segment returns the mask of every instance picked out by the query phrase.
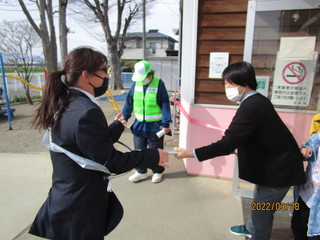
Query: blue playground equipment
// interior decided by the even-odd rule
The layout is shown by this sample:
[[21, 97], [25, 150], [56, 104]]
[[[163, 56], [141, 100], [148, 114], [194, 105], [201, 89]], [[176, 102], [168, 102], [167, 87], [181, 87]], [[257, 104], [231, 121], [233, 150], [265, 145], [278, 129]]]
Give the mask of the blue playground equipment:
[[5, 102], [6, 106], [6, 110], [0, 110], [6, 112], [8, 119], [9, 130], [12, 130], [11, 122], [13, 117], [8, 96], [7, 87], [5, 79], [5, 74], [3, 60], [2, 53], [0, 53], [0, 60], [1, 66], [2, 76], [4, 91]]

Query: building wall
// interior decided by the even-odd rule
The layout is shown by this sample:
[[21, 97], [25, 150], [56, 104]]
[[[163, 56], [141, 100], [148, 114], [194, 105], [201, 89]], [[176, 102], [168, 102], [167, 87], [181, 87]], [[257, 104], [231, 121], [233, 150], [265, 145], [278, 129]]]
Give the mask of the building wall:
[[125, 47], [127, 47], [124, 49], [134, 49], [139, 48], [139, 45], [137, 40], [135, 39], [129, 39], [131, 40], [127, 40], [125, 43]]
[[123, 59], [130, 60], [130, 59], [134, 60], [143, 59], [143, 49], [139, 48], [141, 49], [131, 48], [133, 49], [127, 48], [125, 48], [123, 53], [121, 57], [121, 59]]
[[199, 0], [198, 21], [198, 29], [196, 71], [195, 94], [195, 103], [225, 104], [230, 105], [231, 103], [224, 97], [224, 87], [221, 83], [221, 79], [215, 79], [209, 78], [209, 58], [210, 52], [229, 52], [229, 62], [232, 63], [243, 60], [247, 7], [248, 0], [229, 0], [225, 1], [217, 0]]
[[152, 67], [155, 72], [155, 75], [159, 77], [164, 81], [167, 91], [175, 91], [177, 90], [179, 85], [179, 81], [178, 76], [179, 78], [178, 67], [178, 57], [169, 57], [157, 58], [151, 57], [147, 59], [150, 63]]
[[[224, 135], [223, 131], [198, 125], [189, 121], [191, 117], [195, 122], [200, 121], [211, 124], [219, 128], [227, 128], [229, 125], [237, 109], [236, 105], [227, 100], [222, 82], [222, 79], [209, 79], [209, 58], [210, 52], [229, 52], [229, 63], [232, 63], [243, 60], [244, 50], [247, 8], [248, 0], [200, 0], [198, 1], [188, 0], [183, 1], [183, 15], [181, 65], [181, 103], [187, 115], [181, 114], [180, 125], [180, 133], [179, 142], [180, 146], [191, 150], [195, 148], [207, 145], [220, 139]], [[193, 174], [217, 177], [218, 178], [232, 178], [234, 169], [234, 155], [229, 155], [202, 162], [201, 163], [194, 159], [185, 159], [184, 162], [188, 173]], [[285, 111], [288, 109], [276, 108], [278, 113], [293, 134], [298, 143], [301, 144], [307, 140], [312, 117], [315, 112], [295, 111]], [[253, 62], [253, 66], [257, 65], [257, 73], [262, 75], [265, 66], [260, 64], [268, 61], [268, 56], [261, 56], [259, 62]], [[268, 51], [268, 45], [261, 50]]]
[[[147, 57], [151, 56], [152, 57], [167, 57], [166, 50], [172, 50], [174, 49], [170, 49], [169, 42], [170, 41], [166, 38], [164, 39], [160, 39], [156, 38], [157, 39], [147, 39], [146, 42], [146, 51]], [[123, 52], [122, 59], [143, 59], [143, 50], [142, 46], [140, 46], [141, 39], [133, 39], [131, 40], [127, 40], [125, 45], [126, 47]], [[150, 43], [157, 44], [158, 44], [159, 48], [157, 48], [153, 51], [154, 50], [150, 48]], [[174, 42], [173, 45], [174, 47]]]
[[[191, 150], [200, 147], [210, 144], [219, 140], [223, 137], [224, 131], [203, 126], [192, 123], [188, 120], [184, 114], [181, 114], [180, 121], [180, 146]], [[234, 164], [235, 154], [230, 154], [230, 155], [218, 157], [213, 159], [202, 162], [200, 162], [194, 158], [185, 160], [185, 166], [188, 173], [196, 175], [216, 177], [216, 178], [231, 179], [233, 178]], [[183, 99], [182, 98], [181, 104], [186, 110], [189, 118], [207, 123], [219, 128], [227, 129], [236, 111], [236, 108], [228, 108], [230, 109], [222, 108], [209, 107], [198, 105], [192, 105]], [[277, 111], [279, 115], [294, 136], [299, 145], [305, 143], [309, 136], [309, 130], [313, 114], [305, 114], [282, 112]]]
[[[152, 68], [155, 72], [155, 75], [162, 79], [164, 81], [167, 91], [176, 91], [178, 88], [179, 83], [178, 74], [178, 57], [167, 57], [161, 58], [155, 57], [151, 57], [147, 59], [150, 63], [152, 67]], [[133, 73], [122, 73], [122, 79], [124, 88], [130, 88], [132, 84], [132, 77]]]
[[[143, 59], [143, 49], [139, 48], [141, 49], [125, 49], [125, 50], [121, 58], [123, 59], [130, 60], [130, 59], [135, 60]], [[150, 57], [165, 57], [167, 56], [166, 51], [166, 49], [156, 49], [155, 53], [153, 53], [152, 49], [146, 49], [146, 54], [147, 58]]]

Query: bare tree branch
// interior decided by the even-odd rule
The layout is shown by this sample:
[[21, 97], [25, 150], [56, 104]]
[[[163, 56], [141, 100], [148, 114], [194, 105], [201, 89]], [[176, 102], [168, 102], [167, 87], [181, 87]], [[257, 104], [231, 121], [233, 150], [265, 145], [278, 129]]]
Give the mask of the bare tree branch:
[[[8, 22], [4, 21], [2, 24], [0, 30], [0, 35], [1, 39], [0, 46], [0, 51], [7, 55], [11, 58], [11, 62], [15, 64], [15, 69], [17, 70], [18, 76], [28, 82], [32, 81], [31, 80], [32, 74], [34, 61], [33, 52], [33, 48], [39, 46], [39, 38], [40, 38], [32, 26], [26, 21], [20, 22], [22, 21]], [[30, 94], [28, 85], [24, 84], [26, 96], [30, 104], [33, 104]]]
[[[113, 89], [123, 88], [121, 76], [121, 56], [123, 52], [125, 36], [132, 20], [138, 11], [138, 7], [136, 3], [132, 1], [129, 5], [127, 0], [116, 0], [110, 4], [111, 1], [107, 0], [96, 0], [92, 1], [88, 0], [84, 0], [82, 1], [95, 16], [97, 21], [99, 21], [103, 30], [107, 44], [109, 56], [111, 67], [111, 76], [112, 74], [111, 82]], [[117, 10], [116, 13], [116, 25], [114, 30], [114, 34], [112, 34], [111, 28], [110, 17], [111, 13], [110, 9], [115, 5]], [[128, 11], [126, 17], [123, 17], [125, 9]], [[133, 8], [129, 7], [133, 4]]]

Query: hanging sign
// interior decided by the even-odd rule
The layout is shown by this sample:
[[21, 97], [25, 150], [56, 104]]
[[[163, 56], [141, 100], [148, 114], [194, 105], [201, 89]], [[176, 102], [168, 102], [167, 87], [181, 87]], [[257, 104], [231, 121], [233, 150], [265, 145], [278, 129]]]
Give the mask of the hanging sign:
[[277, 59], [276, 69], [275, 70], [271, 101], [274, 105], [297, 106], [305, 107], [309, 106], [315, 71], [316, 61], [312, 60], [297, 61], [287, 60], [281, 60]]
[[318, 53], [314, 52], [316, 37], [282, 37], [280, 40], [280, 46], [276, 61], [272, 91], [271, 102], [276, 105], [305, 107], [309, 106], [315, 73], [315, 71]]
[[299, 62], [291, 62], [285, 66], [282, 73], [282, 76], [285, 82], [286, 82], [289, 84], [294, 84], [292, 85], [298, 84], [304, 81], [306, 77], [307, 73], [307, 69], [305, 65], [303, 63]]

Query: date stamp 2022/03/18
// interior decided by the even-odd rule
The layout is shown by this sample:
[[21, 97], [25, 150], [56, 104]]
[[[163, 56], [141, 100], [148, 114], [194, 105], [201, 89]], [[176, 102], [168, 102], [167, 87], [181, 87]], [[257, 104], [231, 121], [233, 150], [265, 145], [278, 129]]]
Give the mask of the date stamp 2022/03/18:
[[266, 202], [252, 202], [251, 206], [251, 210], [254, 211], [287, 211], [287, 210], [291, 211], [295, 210], [299, 210], [299, 203], [297, 202], [278, 202], [274, 203]]

